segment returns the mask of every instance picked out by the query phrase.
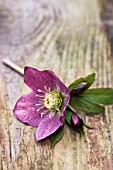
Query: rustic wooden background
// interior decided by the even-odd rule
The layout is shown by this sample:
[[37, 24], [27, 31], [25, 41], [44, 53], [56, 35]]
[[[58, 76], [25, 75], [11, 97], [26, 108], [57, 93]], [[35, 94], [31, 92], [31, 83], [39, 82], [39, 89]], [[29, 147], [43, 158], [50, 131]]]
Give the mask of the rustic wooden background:
[[22, 67], [25, 65], [29, 65], [41, 69], [52, 69], [67, 85], [80, 76], [85, 76], [90, 73], [94, 72], [98, 73], [94, 87], [100, 87], [113, 86], [112, 82], [113, 78], [113, 0], [30, 0], [0, 0], [0, 170], [113, 170], [113, 106], [106, 107], [106, 112], [94, 117], [87, 117], [86, 121], [96, 129], [90, 130], [85, 129], [85, 137], [79, 138], [81, 137], [68, 127], [65, 128], [65, 135], [61, 142], [59, 142], [53, 150], [50, 150], [50, 142], [48, 138], [42, 142], [36, 142], [34, 135], [36, 128], [24, 125], [15, 118], [12, 111], [16, 101], [22, 95], [28, 93], [29, 90], [24, 83], [22, 77], [7, 67], [2, 65], [2, 59], [6, 57]]

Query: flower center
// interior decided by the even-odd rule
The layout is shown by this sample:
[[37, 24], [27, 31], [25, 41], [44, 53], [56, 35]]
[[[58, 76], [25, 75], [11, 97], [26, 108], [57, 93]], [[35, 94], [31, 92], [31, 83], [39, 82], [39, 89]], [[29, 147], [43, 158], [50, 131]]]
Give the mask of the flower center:
[[60, 112], [60, 110], [62, 106], [63, 102], [63, 98], [62, 94], [58, 91], [54, 91], [47, 93], [45, 96], [44, 103], [45, 107], [49, 109], [53, 112], [59, 114]]

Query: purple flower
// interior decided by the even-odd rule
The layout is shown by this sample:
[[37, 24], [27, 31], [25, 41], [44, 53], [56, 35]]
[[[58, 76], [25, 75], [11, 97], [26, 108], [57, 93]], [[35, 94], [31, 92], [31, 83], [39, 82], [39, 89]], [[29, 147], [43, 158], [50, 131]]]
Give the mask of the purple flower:
[[64, 122], [65, 116], [66, 108], [69, 102], [70, 96], [70, 91], [61, 81], [51, 70], [40, 71], [34, 68], [29, 67], [25, 67], [24, 74], [24, 80], [27, 85], [33, 90], [32, 92], [28, 94], [23, 96], [18, 100], [14, 109], [14, 114], [16, 118], [25, 123], [32, 126], [38, 126], [36, 133], [36, 139], [39, 140], [43, 139], [52, 134], [60, 127], [63, 125], [63, 120]]
[[94, 129], [92, 127], [86, 124], [85, 117], [82, 113], [82, 116], [80, 113], [80, 117], [75, 113], [73, 113], [71, 117], [71, 119], [73, 123], [73, 125], [77, 128], [81, 128], [82, 132], [83, 130], [83, 126], [84, 126], [89, 129]]
[[79, 126], [81, 125], [81, 121], [79, 117], [75, 114], [73, 114], [72, 117], [73, 124], [78, 127]]

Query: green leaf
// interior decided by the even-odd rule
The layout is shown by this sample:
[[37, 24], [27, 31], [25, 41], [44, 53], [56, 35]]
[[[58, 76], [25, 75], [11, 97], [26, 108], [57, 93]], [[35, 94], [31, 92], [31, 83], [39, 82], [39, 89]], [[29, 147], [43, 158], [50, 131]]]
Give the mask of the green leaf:
[[66, 110], [66, 120], [71, 126], [71, 118], [73, 113], [70, 111]]
[[89, 101], [92, 102], [103, 104], [113, 104], [113, 88], [96, 88], [92, 89], [89, 89], [85, 91], [85, 92], [80, 95], [81, 98], [82, 96], [82, 99], [89, 102]]
[[71, 90], [76, 86], [81, 83], [84, 82], [84, 78], [80, 78], [78, 79], [68, 86], [69, 89]]
[[89, 75], [85, 78], [85, 80], [88, 84], [87, 83], [86, 89], [87, 89], [94, 83], [96, 74], [94, 73], [93, 73]]
[[57, 142], [59, 142], [62, 138], [64, 134], [64, 126], [62, 126], [62, 127], [58, 129], [55, 133], [51, 135], [51, 149], [55, 146]]
[[71, 90], [76, 86], [81, 83], [84, 82], [88, 83], [87, 84], [85, 88], [85, 91], [87, 89], [94, 83], [95, 79], [95, 73], [93, 73], [84, 78], [80, 78], [75, 81], [71, 84], [70, 84], [68, 88]]
[[79, 110], [85, 112], [99, 113], [104, 112], [104, 107], [101, 106], [91, 101], [88, 101], [84, 99], [84, 96], [83, 98], [78, 96], [79, 97], [71, 97], [70, 100], [69, 105], [71, 105], [75, 110]]

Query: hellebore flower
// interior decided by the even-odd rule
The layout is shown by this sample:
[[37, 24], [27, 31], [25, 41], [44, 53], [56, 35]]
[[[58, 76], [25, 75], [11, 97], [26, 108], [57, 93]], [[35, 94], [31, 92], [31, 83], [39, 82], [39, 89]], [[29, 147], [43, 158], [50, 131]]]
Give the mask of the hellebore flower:
[[36, 139], [39, 140], [43, 139], [52, 134], [60, 127], [62, 126], [64, 121], [65, 117], [66, 108], [69, 102], [70, 96], [70, 91], [61, 81], [52, 71], [48, 70], [40, 71], [34, 68], [29, 67], [25, 67], [24, 74], [24, 80], [25, 82], [33, 91], [30, 93], [21, 97], [17, 102], [14, 109], [14, 113], [15, 117], [19, 119], [21, 121], [29, 125], [38, 127], [36, 133]]

